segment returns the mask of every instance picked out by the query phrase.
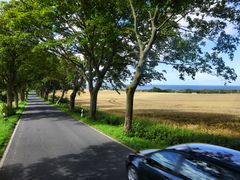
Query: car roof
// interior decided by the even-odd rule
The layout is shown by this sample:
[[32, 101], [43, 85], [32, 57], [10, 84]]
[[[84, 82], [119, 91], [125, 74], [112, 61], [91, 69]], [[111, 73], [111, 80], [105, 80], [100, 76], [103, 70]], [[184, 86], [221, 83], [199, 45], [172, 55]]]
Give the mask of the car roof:
[[189, 154], [195, 154], [199, 156], [202, 156], [219, 161], [223, 162], [222, 163], [230, 165], [235, 167], [236, 168], [240, 168], [240, 151], [237, 151], [232, 149], [219, 146], [215, 145], [199, 143], [191, 143], [187, 144], [183, 144], [172, 146], [166, 149], [173, 149], [177, 151], [183, 151]]

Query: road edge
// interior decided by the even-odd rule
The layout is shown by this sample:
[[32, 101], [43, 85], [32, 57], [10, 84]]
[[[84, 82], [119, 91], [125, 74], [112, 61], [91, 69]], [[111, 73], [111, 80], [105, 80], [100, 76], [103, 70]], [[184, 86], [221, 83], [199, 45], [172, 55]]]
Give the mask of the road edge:
[[57, 105], [51, 104], [45, 101], [44, 101], [45, 103], [51, 106], [56, 108], [60, 111], [67, 114], [68, 115], [73, 119], [76, 121], [78, 121], [85, 125], [86, 126], [99, 133], [115, 142], [121, 145], [126, 148], [132, 152], [137, 152], [136, 150], [126, 145], [112, 137], [106, 134], [95, 128], [84, 122], [80, 119], [77, 119], [72, 116], [66, 112], [62, 111], [61, 110]]
[[[16, 133], [17, 129], [19, 126], [21, 119], [22, 118], [20, 117], [16, 125], [15, 126], [14, 130], [9, 141], [8, 140], [8, 144], [5, 150], [1, 159], [0, 160], [0, 170], [2, 168], [5, 160], [8, 153], [14, 137]], [[22, 112], [21, 116], [24, 114]]]
[[78, 121], [79, 121], [90, 128], [101, 134], [115, 142], [123, 146], [133, 152], [135, 152], [137, 151], [128, 146], [124, 144], [112, 137], [106, 134], [95, 128], [80, 120], [76, 119], [71, 116], [72, 118]]

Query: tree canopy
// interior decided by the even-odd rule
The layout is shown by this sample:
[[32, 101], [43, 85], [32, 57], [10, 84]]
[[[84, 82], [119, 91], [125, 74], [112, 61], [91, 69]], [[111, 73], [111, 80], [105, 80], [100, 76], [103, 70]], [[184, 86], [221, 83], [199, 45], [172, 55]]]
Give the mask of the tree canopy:
[[[73, 1], [41, 0], [12, 0], [8, 2], [1, 3], [0, 12], [0, 52], [1, 86], [8, 91], [10, 108], [12, 101], [14, 89], [25, 89], [33, 83], [47, 98], [50, 91], [54, 94], [56, 89], [62, 89], [63, 95], [67, 88], [74, 89], [72, 96], [74, 102], [76, 94], [87, 82], [87, 87], [90, 93], [90, 117], [95, 118], [97, 107], [97, 96], [101, 87], [109, 86], [116, 90], [126, 88], [126, 104], [125, 127], [127, 131], [131, 131], [132, 121], [134, 93], [139, 84], [145, 84], [155, 80], [165, 80], [165, 69], [158, 71], [155, 67], [159, 67], [163, 64], [167, 65], [179, 72], [179, 78], [184, 79], [186, 75], [195, 78], [197, 72], [211, 74], [222, 78], [229, 82], [235, 80], [237, 76], [233, 68], [226, 65], [224, 55], [228, 56], [229, 60], [233, 60], [236, 49], [239, 44], [240, 33], [240, 2], [236, 0], [221, 0], [217, 1], [211, 0], [186, 0], [182, 1], [172, 0], [167, 1], [145, 0], [105, 0], [77, 0]], [[6, 75], [11, 76], [10, 84], [6, 80]], [[228, 26], [234, 29], [230, 34], [227, 30]], [[31, 73], [31, 69], [37, 70]]]

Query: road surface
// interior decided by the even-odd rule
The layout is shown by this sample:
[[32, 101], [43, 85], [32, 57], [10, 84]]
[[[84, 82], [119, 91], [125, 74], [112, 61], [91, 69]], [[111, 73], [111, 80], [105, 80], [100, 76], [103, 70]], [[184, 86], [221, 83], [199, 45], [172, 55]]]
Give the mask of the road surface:
[[44, 102], [38, 98], [34, 94], [30, 94], [28, 104], [22, 116], [6, 157], [3, 162], [3, 166], [0, 171], [0, 180], [28, 180], [32, 179], [41, 180], [66, 180], [70, 179], [89, 180], [122, 180], [126, 179], [126, 175], [124, 163], [126, 157], [130, 150], [92, 129], [82, 123], [72, 119], [71, 117]]

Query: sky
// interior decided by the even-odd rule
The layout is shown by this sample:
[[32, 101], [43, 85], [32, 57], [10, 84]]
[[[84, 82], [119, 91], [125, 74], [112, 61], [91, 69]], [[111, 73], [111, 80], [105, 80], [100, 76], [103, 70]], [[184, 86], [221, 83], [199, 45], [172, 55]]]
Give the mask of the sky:
[[[169, 66], [161, 64], [156, 69], [160, 71], [165, 70], [167, 71], [167, 75], [166, 73], [165, 76], [167, 80], [165, 81], [152, 81], [151, 84], [154, 85], [204, 85], [216, 85], [214, 86], [224, 85], [226, 81], [222, 78], [214, 76], [209, 74], [203, 73], [197, 73], [197, 74], [194, 80], [190, 77], [185, 76], [185, 80], [180, 80], [179, 77], [179, 73], [174, 69]], [[233, 61], [230, 61], [227, 55], [222, 56], [227, 66], [228, 66], [234, 69], [238, 77], [237, 77], [236, 81], [230, 82], [232, 83], [228, 83], [225, 85], [232, 86], [240, 86], [240, 44], [234, 54], [234, 58]], [[211, 47], [211, 42], [209, 42], [204, 49], [204, 51], [211, 51], [212, 45]], [[235, 33], [230, 27], [228, 30], [227, 28], [227, 33], [231, 33], [229, 34]]]
[[[166, 65], [160, 65], [156, 68], [159, 70], [166, 70], [167, 72], [167, 74], [165, 76], [167, 80], [165, 81], [152, 81], [151, 84], [154, 85], [159, 85], [157, 84], [166, 85], [217, 85], [224, 85], [225, 83], [226, 82], [222, 79], [218, 77], [204, 73], [197, 73], [197, 74], [194, 81], [191, 77], [186, 77], [185, 80], [181, 80], [180, 81], [178, 72], [172, 68]], [[235, 53], [235, 56], [233, 61], [231, 61], [226, 58], [225, 59], [226, 64], [231, 67], [234, 68], [235, 71], [238, 76], [237, 80], [231, 83], [227, 83], [227, 85], [232, 86], [230, 85], [236, 86], [240, 86], [240, 45]]]

